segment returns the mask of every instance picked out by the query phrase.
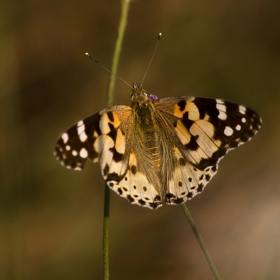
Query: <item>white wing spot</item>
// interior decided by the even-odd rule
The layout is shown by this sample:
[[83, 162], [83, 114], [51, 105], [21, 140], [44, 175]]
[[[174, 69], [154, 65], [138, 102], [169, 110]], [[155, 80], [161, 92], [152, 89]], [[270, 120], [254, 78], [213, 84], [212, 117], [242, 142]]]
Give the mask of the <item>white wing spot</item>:
[[246, 119], [244, 117], [240, 120], [244, 123], [246, 123]]
[[78, 133], [80, 134], [81, 132], [85, 130], [85, 126], [83, 121], [79, 121], [77, 124]]
[[216, 107], [219, 111], [219, 113], [218, 118], [222, 120], [226, 120], [227, 118], [226, 110], [226, 106], [224, 105], [224, 101], [220, 99], [216, 99]]
[[69, 139], [69, 135], [66, 133], [64, 133], [61, 137], [64, 143], [66, 144], [67, 143]]
[[228, 126], [226, 126], [224, 132], [225, 135], [227, 136], [231, 136], [233, 133], [233, 129]]
[[82, 120], [77, 123], [77, 128], [78, 134], [80, 134], [85, 130], [85, 126], [83, 121]]
[[226, 110], [226, 108], [224, 104], [218, 103], [217, 102], [216, 108], [219, 110], [221, 110], [225, 112]]
[[81, 142], [85, 142], [86, 141], [88, 137], [84, 131], [83, 130], [82, 134], [79, 135], [79, 137], [81, 141]]
[[66, 145], [66, 150], [69, 151], [70, 151], [71, 147], [68, 145]]
[[79, 138], [81, 142], [85, 142], [87, 139], [88, 138], [85, 132], [85, 126], [83, 121], [79, 121], [81, 122], [78, 122], [77, 126], [77, 130], [79, 137]]
[[72, 153], [73, 156], [77, 156], [78, 154], [79, 153], [75, 150], [73, 150]]
[[219, 104], [224, 104], [224, 101], [221, 99], [216, 99], [216, 102]]
[[82, 158], [87, 158], [88, 157], [88, 153], [86, 149], [84, 148], [82, 148], [79, 153], [79, 156]]
[[241, 126], [239, 124], [234, 128], [238, 131], [240, 131], [241, 130]]
[[239, 112], [244, 115], [245, 115], [246, 111], [246, 108], [244, 106], [240, 105], [239, 106]]
[[226, 120], [227, 118], [227, 114], [224, 112], [223, 111], [219, 111], [219, 113], [218, 118], [222, 120]]

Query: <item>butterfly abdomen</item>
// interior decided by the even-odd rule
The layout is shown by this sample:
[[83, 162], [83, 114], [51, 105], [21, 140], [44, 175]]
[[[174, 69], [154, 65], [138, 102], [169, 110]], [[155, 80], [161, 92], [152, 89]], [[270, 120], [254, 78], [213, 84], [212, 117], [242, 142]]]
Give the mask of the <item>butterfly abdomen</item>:
[[156, 138], [156, 134], [154, 133], [150, 133], [150, 135], [145, 135], [146, 137], [145, 146], [147, 154], [149, 154], [153, 163], [153, 165], [157, 172], [161, 171], [160, 170], [161, 162], [161, 156], [160, 154], [158, 142]]

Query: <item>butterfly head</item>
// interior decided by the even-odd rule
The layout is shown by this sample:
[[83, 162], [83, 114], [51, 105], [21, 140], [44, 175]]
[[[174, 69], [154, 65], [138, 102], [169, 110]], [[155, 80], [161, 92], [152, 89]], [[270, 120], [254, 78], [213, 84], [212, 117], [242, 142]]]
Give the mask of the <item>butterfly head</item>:
[[140, 97], [145, 100], [148, 96], [145, 90], [139, 87], [141, 86], [137, 85], [139, 84], [135, 82], [134, 84], [133, 82], [132, 89], [131, 97], [130, 95], [132, 102], [135, 98], [136, 99]]
[[132, 92], [130, 97], [132, 102], [132, 104], [138, 104], [141, 108], [145, 104], [149, 103], [149, 99], [148, 95], [144, 89], [140, 88], [140, 87], [137, 83], [133, 83], [132, 88]]
[[140, 107], [144, 105], [145, 106], [144, 104], [148, 104], [152, 101], [158, 100], [158, 97], [155, 95], [151, 95], [153, 94], [148, 95], [146, 91], [142, 88], [135, 82], [132, 86], [132, 92], [130, 97], [132, 102], [132, 103], [136, 103], [140, 105]]

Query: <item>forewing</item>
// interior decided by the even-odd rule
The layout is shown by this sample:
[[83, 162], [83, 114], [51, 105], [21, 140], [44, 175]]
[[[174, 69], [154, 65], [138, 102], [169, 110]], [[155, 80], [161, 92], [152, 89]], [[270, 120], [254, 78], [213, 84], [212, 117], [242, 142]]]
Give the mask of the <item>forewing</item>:
[[[83, 169], [87, 159], [89, 159], [95, 162], [100, 161], [102, 172], [107, 168], [106, 164], [110, 165], [111, 170], [115, 168], [113, 160], [119, 161], [125, 159], [126, 142], [120, 140], [124, 140], [124, 135], [127, 123], [131, 117], [131, 107], [127, 106], [115, 106], [99, 112], [80, 121], [61, 135], [56, 144], [54, 153], [56, 157], [62, 165], [70, 169], [81, 170]], [[124, 167], [118, 167], [118, 173], [123, 173]]]

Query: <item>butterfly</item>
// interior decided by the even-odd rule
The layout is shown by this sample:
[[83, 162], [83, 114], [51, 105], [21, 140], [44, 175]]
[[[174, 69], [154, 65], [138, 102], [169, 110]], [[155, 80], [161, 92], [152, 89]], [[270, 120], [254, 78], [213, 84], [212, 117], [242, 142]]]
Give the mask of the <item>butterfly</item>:
[[199, 194], [217, 172], [218, 164], [228, 151], [250, 140], [260, 129], [262, 121], [258, 114], [249, 108], [229, 101], [199, 97], [170, 97], [158, 99], [156, 95], [150, 95], [135, 82], [132, 86], [131, 101], [131, 106], [122, 105], [110, 107], [92, 115], [80, 121], [61, 135], [56, 144], [54, 154], [61, 164], [70, 169], [82, 170], [87, 160], [100, 163], [102, 175], [108, 186], [119, 195], [127, 199], [130, 203], [153, 209], [160, 207], [164, 200], [166, 204], [179, 205]]

